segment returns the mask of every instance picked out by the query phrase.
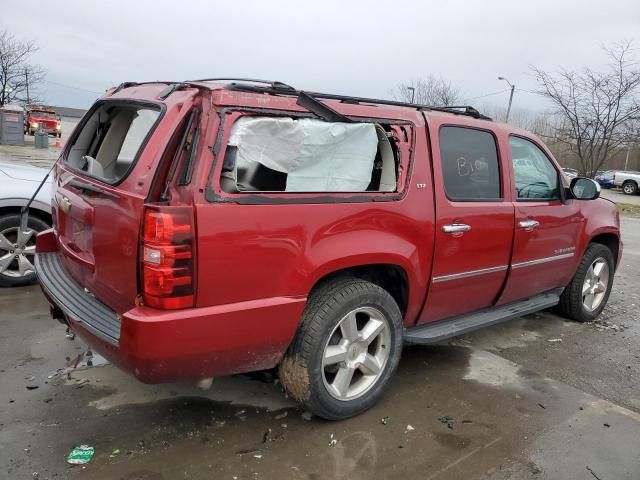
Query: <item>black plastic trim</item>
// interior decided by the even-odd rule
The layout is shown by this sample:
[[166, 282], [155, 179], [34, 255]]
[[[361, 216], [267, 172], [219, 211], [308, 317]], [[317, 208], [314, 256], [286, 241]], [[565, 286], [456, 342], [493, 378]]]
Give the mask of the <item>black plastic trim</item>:
[[93, 334], [115, 346], [119, 344], [120, 330], [120, 322], [116, 313], [98, 300], [91, 294], [67, 275], [60, 261], [59, 252], [41, 253], [35, 255], [35, 268], [41, 287], [60, 310], [74, 321], [80, 323]]

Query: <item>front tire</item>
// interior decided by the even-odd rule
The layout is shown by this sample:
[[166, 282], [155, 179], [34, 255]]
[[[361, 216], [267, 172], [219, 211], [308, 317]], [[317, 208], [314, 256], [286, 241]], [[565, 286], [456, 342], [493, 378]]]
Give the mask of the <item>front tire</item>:
[[607, 247], [601, 244], [591, 243], [588, 247], [572, 280], [561, 295], [560, 302], [558, 306], [561, 314], [571, 319], [581, 322], [593, 321], [603, 310], [608, 300], [612, 287], [615, 265], [612, 253]]
[[33, 283], [36, 279], [34, 263], [35, 253], [35, 238], [38, 233], [49, 228], [48, 224], [36, 217], [30, 216], [27, 225], [30, 233], [20, 234], [20, 215], [11, 214], [0, 216], [0, 287], [9, 287], [27, 285]]
[[315, 415], [330, 420], [342, 420], [366, 411], [379, 400], [387, 383], [398, 365], [401, 354], [403, 338], [402, 314], [392, 296], [378, 285], [360, 279], [350, 278], [338, 278], [326, 282], [314, 290], [310, 296], [297, 334], [279, 367], [280, 380], [290, 396], [307, 407]]

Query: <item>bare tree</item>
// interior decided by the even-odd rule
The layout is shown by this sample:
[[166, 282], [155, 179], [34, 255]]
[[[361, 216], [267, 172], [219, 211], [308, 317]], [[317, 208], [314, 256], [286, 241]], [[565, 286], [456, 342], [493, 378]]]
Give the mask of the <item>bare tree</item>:
[[30, 55], [37, 51], [38, 47], [32, 42], [19, 40], [12, 34], [6, 30], [0, 30], [0, 106], [12, 103], [36, 103], [40, 100], [37, 96], [37, 87], [44, 78], [44, 71], [38, 66], [27, 63]]
[[562, 120], [557, 129], [556, 138], [565, 140], [575, 151], [581, 172], [592, 177], [610, 157], [616, 154], [621, 146], [629, 142], [633, 128], [640, 119], [640, 105], [638, 93], [640, 85], [640, 70], [637, 63], [631, 57], [633, 50], [631, 41], [627, 41], [603, 48], [611, 61], [607, 70], [600, 72], [585, 68], [579, 72], [565, 70], [549, 73], [533, 66], [533, 71], [539, 86], [538, 93], [551, 100], [558, 115]]
[[420, 78], [399, 84], [395, 89], [391, 91], [391, 95], [397, 100], [412, 103], [435, 106], [453, 106], [459, 104], [462, 98], [462, 92], [460, 88], [454, 86], [442, 77], [436, 77], [431, 75], [426, 78]]

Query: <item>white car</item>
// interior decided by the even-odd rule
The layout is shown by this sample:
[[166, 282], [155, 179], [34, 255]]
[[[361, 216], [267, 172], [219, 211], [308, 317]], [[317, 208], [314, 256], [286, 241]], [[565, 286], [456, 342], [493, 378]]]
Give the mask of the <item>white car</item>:
[[24, 285], [35, 282], [36, 276], [33, 262], [35, 251], [35, 238], [38, 232], [48, 229], [52, 223], [50, 199], [51, 191], [51, 185], [49, 179], [44, 185], [30, 206], [27, 232], [20, 232], [20, 210], [29, 200], [47, 173], [47, 169], [12, 163], [0, 162], [0, 287]]

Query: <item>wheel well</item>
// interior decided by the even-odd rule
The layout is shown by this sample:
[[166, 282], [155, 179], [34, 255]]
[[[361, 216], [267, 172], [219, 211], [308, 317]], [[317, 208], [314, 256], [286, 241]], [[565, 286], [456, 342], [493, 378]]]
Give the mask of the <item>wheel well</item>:
[[604, 233], [597, 236], [591, 239], [591, 243], [597, 243], [606, 246], [612, 253], [615, 261], [617, 265], [617, 263], [619, 252], [619, 239], [615, 234], [611, 233]]
[[353, 277], [362, 279], [375, 284], [386, 290], [393, 297], [404, 317], [408, 304], [408, 298], [409, 292], [408, 277], [404, 269], [400, 266], [389, 264], [372, 264], [367, 265], [351, 267], [336, 271], [326, 275], [316, 282], [312, 290], [314, 290], [322, 283], [328, 280], [340, 277]]
[[[45, 211], [31, 207], [30, 207], [29, 211], [30, 215], [38, 218], [46, 223], [50, 226], [52, 225], [52, 218], [51, 214]], [[0, 216], [9, 215], [20, 214], [21, 211], [21, 207], [8, 206], [6, 207], [0, 207]]]

